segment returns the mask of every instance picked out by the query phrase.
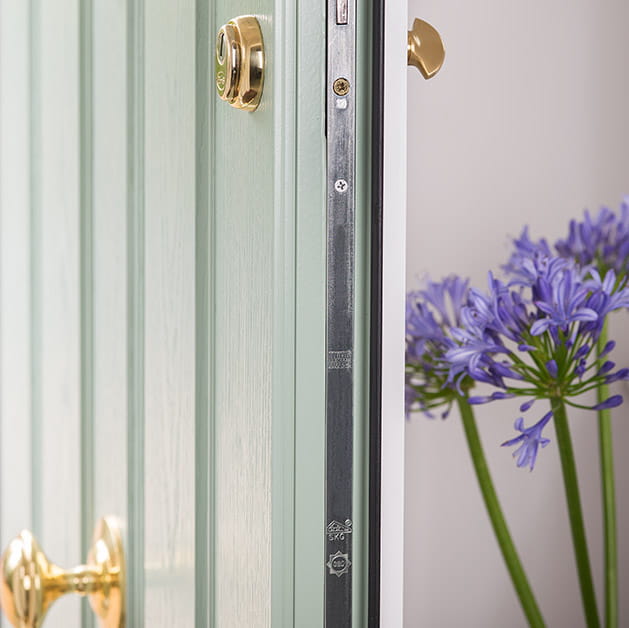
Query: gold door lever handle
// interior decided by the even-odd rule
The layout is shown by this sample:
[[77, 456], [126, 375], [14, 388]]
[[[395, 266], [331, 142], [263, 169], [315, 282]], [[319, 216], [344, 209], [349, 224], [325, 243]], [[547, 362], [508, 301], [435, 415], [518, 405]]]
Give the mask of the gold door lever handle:
[[439, 71], [443, 64], [445, 56], [445, 51], [443, 43], [437, 30], [430, 24], [420, 19], [415, 18], [413, 25], [412, 30], [408, 32], [408, 64], [417, 67], [426, 80], [431, 78]]
[[25, 530], [9, 544], [1, 559], [0, 601], [6, 616], [13, 625], [19, 628], [38, 628], [42, 623], [49, 608], [54, 601], [66, 593], [75, 593], [88, 596], [92, 609], [100, 621], [101, 628], [125, 628], [125, 573], [123, 547], [119, 529], [113, 518], [106, 518], [99, 521], [94, 532], [93, 544], [88, 556], [88, 564], [69, 570], [64, 570], [49, 561], [32, 533]]

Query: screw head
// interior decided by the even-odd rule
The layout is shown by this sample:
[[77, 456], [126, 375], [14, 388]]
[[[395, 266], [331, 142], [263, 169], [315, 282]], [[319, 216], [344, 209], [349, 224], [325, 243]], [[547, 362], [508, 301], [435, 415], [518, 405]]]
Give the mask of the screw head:
[[350, 83], [346, 78], [340, 77], [335, 80], [333, 84], [333, 89], [335, 93], [339, 96], [345, 96], [349, 93], [350, 89]]
[[348, 184], [346, 180], [342, 179], [339, 179], [335, 181], [334, 187], [337, 192], [342, 193], [346, 192], [348, 188]]

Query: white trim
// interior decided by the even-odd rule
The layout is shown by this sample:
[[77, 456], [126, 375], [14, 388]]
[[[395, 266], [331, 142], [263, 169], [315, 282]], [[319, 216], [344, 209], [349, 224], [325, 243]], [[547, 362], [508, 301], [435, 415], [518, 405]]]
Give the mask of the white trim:
[[385, 88], [384, 111], [384, 191], [383, 258], [382, 438], [381, 557], [381, 613], [380, 624], [382, 628], [401, 628], [403, 624], [404, 508], [404, 367], [406, 200], [407, 90], [407, 0], [388, 0], [385, 7]]

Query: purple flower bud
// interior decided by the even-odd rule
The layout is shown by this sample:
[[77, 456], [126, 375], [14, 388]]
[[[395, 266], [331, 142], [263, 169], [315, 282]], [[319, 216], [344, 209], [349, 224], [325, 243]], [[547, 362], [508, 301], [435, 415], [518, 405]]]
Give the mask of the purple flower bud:
[[520, 406], [520, 411], [524, 413], [530, 409], [536, 400], [535, 398], [534, 398], [524, 403]]
[[515, 379], [522, 379], [521, 375], [503, 363], [494, 361], [491, 367], [494, 372], [502, 377], [505, 377]]
[[613, 395], [603, 402], [592, 407], [592, 410], [601, 410], [610, 409], [618, 406], [622, 404], [623, 400], [622, 395]]
[[518, 350], [521, 351], [526, 351], [526, 352], [530, 351], [534, 351], [537, 349], [534, 346], [526, 344], [519, 344], [518, 346]]
[[586, 344], [587, 345], [583, 345], [580, 349], [578, 349], [574, 356], [574, 359], [577, 360], [586, 356], [590, 351], [590, 346]]
[[500, 391], [495, 391], [497, 392], [493, 392], [491, 396], [491, 400], [500, 400], [514, 398], [516, 395], [512, 393], [508, 393]]
[[615, 363], [610, 361], [606, 361], [600, 368], [597, 374], [598, 375], [603, 375], [609, 372], [615, 367]]
[[548, 372], [553, 378], [557, 378], [558, 374], [558, 369], [556, 361], [552, 359], [547, 362], [546, 363], [546, 367]]
[[600, 357], [602, 357], [606, 355], [611, 352], [614, 348], [616, 344], [615, 341], [611, 340], [606, 343], [606, 344], [603, 350], [599, 356]]
[[584, 359], [580, 359], [577, 366], [575, 369], [575, 373], [580, 377], [585, 373], [586, 367], [586, 360]]
[[493, 400], [492, 399], [492, 398], [488, 396], [472, 396], [467, 399], [467, 400], [470, 405], [479, 405], [487, 403]]
[[624, 368], [617, 371], [617, 372], [607, 376], [605, 379], [606, 384], [612, 383], [616, 381], [629, 379], [629, 368]]

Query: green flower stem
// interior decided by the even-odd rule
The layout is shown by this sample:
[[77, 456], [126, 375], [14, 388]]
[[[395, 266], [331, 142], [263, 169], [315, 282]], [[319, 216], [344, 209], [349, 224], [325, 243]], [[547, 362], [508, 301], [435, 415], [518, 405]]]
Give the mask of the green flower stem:
[[[599, 439], [602, 485], [604, 531], [605, 577], [605, 590], [606, 628], [618, 628], [618, 582], [616, 516], [613, 455], [611, 409], [598, 410]], [[597, 390], [597, 400], [600, 404], [609, 397], [608, 385], [600, 385]], [[607, 325], [605, 325], [598, 341], [597, 349], [600, 356], [607, 342]]]
[[465, 398], [459, 396], [457, 399], [469, 448], [479, 484], [492, 525], [515, 589], [519, 598], [522, 608], [532, 628], [543, 628], [545, 624], [513, 542], [498, 499], [491, 477], [478, 432], [472, 407]]
[[575, 555], [583, 605], [588, 628], [599, 628], [600, 624], [588, 552], [574, 455], [565, 406], [563, 400], [559, 398], [551, 398], [551, 404], [557, 436], [557, 440], [563, 474], [565, 490]]

